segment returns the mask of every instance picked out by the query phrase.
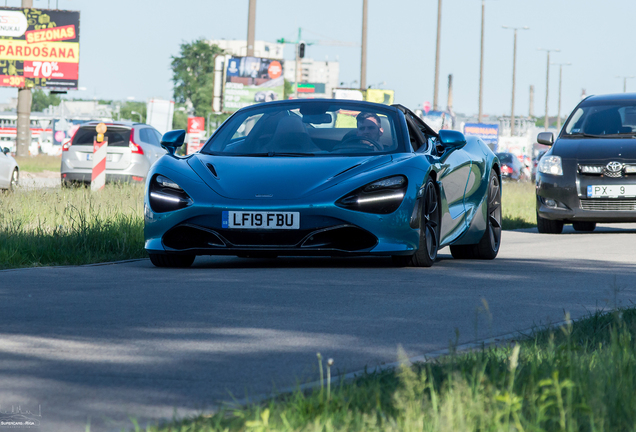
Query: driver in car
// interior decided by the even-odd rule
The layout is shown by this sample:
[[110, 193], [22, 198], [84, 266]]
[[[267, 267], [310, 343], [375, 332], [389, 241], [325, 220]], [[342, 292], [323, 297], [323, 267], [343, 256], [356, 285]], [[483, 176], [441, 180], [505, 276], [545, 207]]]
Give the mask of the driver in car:
[[368, 138], [378, 143], [380, 137], [384, 132], [381, 126], [380, 118], [377, 114], [368, 112], [362, 112], [356, 116], [357, 124], [357, 129], [356, 136], [363, 138]]

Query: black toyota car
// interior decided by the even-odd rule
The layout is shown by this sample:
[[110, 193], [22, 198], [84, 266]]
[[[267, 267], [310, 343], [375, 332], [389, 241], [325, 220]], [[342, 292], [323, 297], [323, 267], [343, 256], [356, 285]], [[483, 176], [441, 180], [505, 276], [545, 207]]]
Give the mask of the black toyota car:
[[552, 132], [540, 132], [537, 139], [540, 144], [551, 145], [550, 149], [541, 159], [538, 166], [536, 190], [537, 222], [539, 232], [557, 234], [562, 232], [564, 223], [572, 223], [574, 230], [592, 232], [598, 222], [636, 222], [636, 94], [619, 94], [587, 97], [575, 108], [555, 141]]

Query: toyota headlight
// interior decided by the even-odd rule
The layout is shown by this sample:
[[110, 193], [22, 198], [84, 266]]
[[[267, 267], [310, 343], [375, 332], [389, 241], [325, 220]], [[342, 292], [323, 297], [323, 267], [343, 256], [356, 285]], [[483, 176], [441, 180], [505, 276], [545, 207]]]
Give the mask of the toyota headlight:
[[543, 156], [540, 161], [538, 167], [538, 171], [545, 174], [556, 175], [563, 175], [562, 165], [562, 161], [560, 156], [549, 155], [551, 156]]
[[406, 192], [408, 182], [405, 176], [397, 175], [378, 180], [368, 184], [348, 194], [337, 201], [336, 205], [347, 209], [370, 213], [381, 214], [388, 214], [396, 211], [402, 202]]

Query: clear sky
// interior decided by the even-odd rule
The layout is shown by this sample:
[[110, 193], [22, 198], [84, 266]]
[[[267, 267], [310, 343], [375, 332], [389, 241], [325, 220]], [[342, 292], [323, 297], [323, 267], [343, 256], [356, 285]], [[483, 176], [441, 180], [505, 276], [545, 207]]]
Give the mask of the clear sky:
[[[500, 26], [529, 26], [530, 30], [518, 32], [516, 114], [528, 114], [529, 86], [535, 85], [535, 116], [544, 114], [546, 83], [546, 54], [536, 48], [559, 48], [561, 52], [552, 54], [552, 62], [572, 62], [563, 71], [563, 116], [579, 101], [583, 87], [590, 94], [622, 92], [623, 82], [617, 75], [636, 75], [636, 47], [634, 35], [636, 0], [486, 0], [484, 112], [495, 115], [510, 114], [512, 76], [513, 32]], [[178, 54], [180, 43], [202, 37], [208, 39], [246, 39], [248, 0], [34, 0], [34, 7], [44, 8], [57, 2], [60, 9], [80, 10], [80, 86], [88, 90], [69, 93], [71, 97], [145, 100], [150, 97], [170, 98], [172, 94], [170, 57]], [[433, 93], [437, 0], [369, 0], [367, 84], [387, 83], [383, 87], [396, 90], [396, 101], [412, 108], [433, 99]], [[257, 0], [256, 38], [272, 42], [281, 37], [295, 38], [299, 27], [303, 27], [303, 38], [314, 41], [329, 39], [360, 43], [362, 0]], [[443, 0], [439, 100], [445, 107], [447, 75], [454, 74], [454, 111], [470, 114], [478, 112], [478, 97], [481, 0]], [[360, 48], [313, 45], [307, 48], [307, 56], [319, 60], [340, 60], [340, 80], [347, 83], [360, 78]], [[558, 97], [558, 66], [551, 66], [549, 112], [556, 115]], [[16, 89], [1, 89], [0, 100], [18, 95]], [[293, 58], [293, 45], [285, 48], [285, 58]], [[628, 80], [628, 90], [636, 91], [636, 79]], [[5, 0], [8, 6], [20, 6], [20, 0]]]

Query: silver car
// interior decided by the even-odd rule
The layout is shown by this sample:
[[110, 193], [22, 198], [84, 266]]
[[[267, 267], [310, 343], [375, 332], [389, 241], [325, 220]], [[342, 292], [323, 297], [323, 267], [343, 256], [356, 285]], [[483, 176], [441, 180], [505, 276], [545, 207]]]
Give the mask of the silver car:
[[[154, 127], [142, 123], [122, 122], [106, 123], [107, 130], [104, 135], [108, 142], [106, 165], [106, 182], [125, 182], [140, 183], [144, 182], [151, 165], [166, 152], [160, 145], [161, 135]], [[63, 186], [80, 183], [91, 183], [93, 160], [93, 143], [97, 134], [95, 129], [99, 122], [93, 121], [81, 125], [69, 142], [64, 144], [62, 150], [61, 177]]]
[[16, 161], [11, 155], [9, 148], [5, 147], [0, 154], [0, 189], [13, 191], [18, 186], [19, 180], [19, 167]]

